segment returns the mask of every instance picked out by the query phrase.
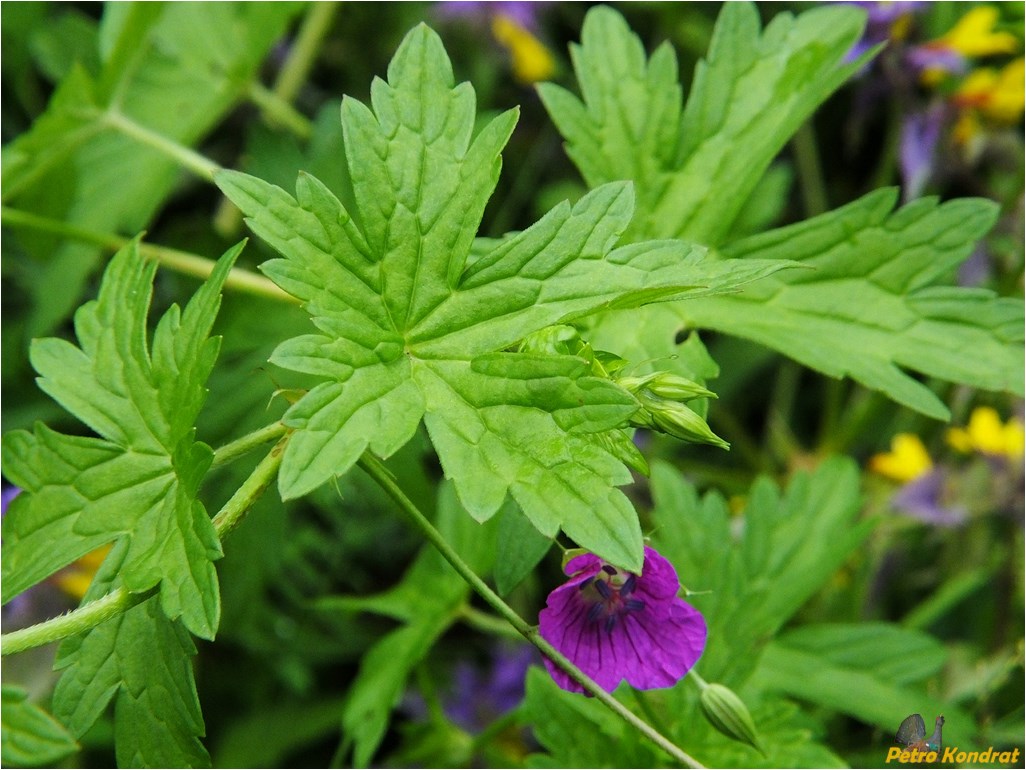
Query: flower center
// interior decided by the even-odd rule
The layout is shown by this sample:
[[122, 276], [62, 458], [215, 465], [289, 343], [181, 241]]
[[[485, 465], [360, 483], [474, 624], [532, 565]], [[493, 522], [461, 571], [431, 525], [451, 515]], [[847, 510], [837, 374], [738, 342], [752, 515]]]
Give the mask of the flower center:
[[587, 623], [603, 623], [607, 633], [611, 633], [621, 617], [631, 612], [636, 612], [645, 609], [645, 602], [638, 599], [630, 598], [637, 586], [637, 575], [620, 571], [610, 565], [606, 564], [597, 576], [580, 584], [581, 595], [587, 603], [591, 604], [587, 616]]

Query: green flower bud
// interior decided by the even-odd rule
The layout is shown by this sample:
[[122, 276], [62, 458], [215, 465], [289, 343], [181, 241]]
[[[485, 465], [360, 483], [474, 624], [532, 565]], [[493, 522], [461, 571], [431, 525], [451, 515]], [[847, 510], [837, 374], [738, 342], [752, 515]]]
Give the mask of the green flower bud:
[[618, 384], [632, 393], [637, 394], [642, 390], [646, 390], [653, 395], [658, 397], [676, 401], [686, 401], [697, 398], [716, 398], [716, 394], [698, 383], [683, 377], [667, 372], [658, 372], [640, 377], [625, 377], [618, 380]]
[[747, 744], [764, 754], [759, 742], [754, 722], [746, 706], [736, 694], [724, 685], [714, 683], [706, 686], [701, 692], [700, 703], [703, 713], [710, 723], [720, 732], [731, 739]]
[[[642, 406], [642, 412], [647, 412], [647, 417], [656, 429], [680, 439], [691, 442], [711, 444], [729, 450], [729, 444], [714, 434], [704, 419], [688, 407], [675, 401], [658, 398], [642, 393], [638, 396]], [[646, 426], [646, 417], [638, 413], [632, 420], [635, 424]]]

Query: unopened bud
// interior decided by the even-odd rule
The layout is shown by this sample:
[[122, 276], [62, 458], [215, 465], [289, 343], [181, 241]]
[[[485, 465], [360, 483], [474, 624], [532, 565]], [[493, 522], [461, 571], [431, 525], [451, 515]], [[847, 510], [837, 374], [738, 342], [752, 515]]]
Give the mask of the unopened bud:
[[[729, 450], [729, 444], [713, 433], [704, 419], [688, 407], [675, 401], [641, 395], [640, 400], [644, 411], [646, 411], [656, 429], [683, 440], [698, 443], [711, 444]], [[633, 419], [638, 420], [636, 415]]]
[[646, 390], [654, 396], [676, 401], [686, 401], [697, 398], [716, 398], [716, 394], [698, 383], [678, 375], [667, 372], [657, 372], [640, 377], [626, 377], [618, 380], [618, 384], [634, 394], [638, 394], [641, 390]]
[[724, 685], [715, 683], [706, 685], [701, 693], [700, 704], [705, 717], [719, 732], [732, 739], [746, 744], [763, 753], [753, 720], [746, 706], [736, 694]]

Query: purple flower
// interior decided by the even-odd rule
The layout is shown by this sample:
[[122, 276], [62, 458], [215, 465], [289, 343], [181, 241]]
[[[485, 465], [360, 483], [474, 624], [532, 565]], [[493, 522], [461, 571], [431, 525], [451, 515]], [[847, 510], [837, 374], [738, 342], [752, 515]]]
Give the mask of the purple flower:
[[[682, 678], [703, 653], [707, 635], [706, 623], [698, 611], [677, 597], [680, 586], [674, 567], [654, 549], [646, 546], [642, 573], [637, 575], [620, 570], [587, 553], [571, 559], [564, 569], [570, 580], [549, 594], [546, 608], [540, 612], [539, 631], [544, 638], [605, 690], [611, 693], [624, 679], [637, 690], [670, 687]], [[559, 686], [567, 691], [584, 692], [583, 688], [546, 657], [545, 665]]]
[[904, 183], [904, 201], [910, 201], [921, 196], [935, 170], [935, 158], [941, 134], [941, 130], [946, 121], [946, 111], [943, 104], [938, 103], [925, 112], [911, 113], [905, 119], [900, 138], [899, 163]]
[[861, 8], [867, 12], [867, 24], [862, 37], [846, 55], [845, 62], [853, 61], [878, 44], [905, 35], [902, 26], [909, 15], [923, 10], [925, 3], [914, 0], [898, 0], [894, 2], [885, 2], [854, 0], [851, 4]]
[[535, 649], [529, 645], [520, 645], [514, 648], [503, 647], [498, 650], [492, 668], [486, 673], [469, 661], [462, 661], [455, 666], [453, 673], [452, 688], [443, 701], [444, 712], [453, 722], [471, 734], [479, 733], [496, 719], [516, 707], [523, 700], [525, 689], [524, 685], [527, 669], [536, 659]]
[[895, 508], [925, 523], [945, 527], [959, 526], [968, 520], [968, 511], [962, 506], [957, 505], [947, 506], [943, 505], [944, 499], [946, 475], [942, 469], [933, 469], [904, 485], [893, 497], [892, 503]]
[[500, 0], [493, 2], [484, 2], [480, 0], [446, 0], [435, 4], [435, 8], [440, 17], [453, 19], [462, 18], [473, 22], [488, 23], [494, 15], [502, 15], [511, 19], [524, 28], [534, 31], [537, 27], [537, 13], [546, 4], [542, 2], [528, 2], [513, 0]]
[[5, 514], [9, 505], [22, 491], [19, 487], [13, 486], [4, 486], [0, 492], [0, 514]]

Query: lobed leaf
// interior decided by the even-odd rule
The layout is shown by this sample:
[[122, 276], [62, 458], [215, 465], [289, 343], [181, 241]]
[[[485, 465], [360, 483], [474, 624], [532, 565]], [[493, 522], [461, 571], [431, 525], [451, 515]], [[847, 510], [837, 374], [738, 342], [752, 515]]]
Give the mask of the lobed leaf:
[[481, 521], [493, 515], [510, 493], [539, 531], [551, 538], [559, 529], [616, 564], [639, 569], [643, 547], [633, 507], [615, 487], [631, 479], [625, 467], [589, 435], [617, 428], [638, 408], [635, 399], [617, 386], [591, 377], [583, 360], [552, 360], [506, 351], [530, 333], [600, 310], [723, 291], [776, 270], [787, 263], [734, 263], [708, 258], [704, 249], [671, 240], [615, 247], [634, 210], [631, 185], [619, 183], [599, 187], [574, 205], [561, 204], [527, 230], [500, 240], [475, 240], [476, 230], [500, 169], [499, 153], [513, 129], [516, 113], [502, 113], [474, 135], [475, 97], [469, 85], [454, 86], [451, 66], [437, 35], [422, 25], [407, 35], [388, 70], [388, 81], [374, 81], [370, 108], [346, 97], [342, 105], [342, 124], [355, 204], [350, 212], [321, 182], [301, 174], [294, 197], [269, 183], [235, 172], [221, 172], [215, 181], [246, 214], [251, 228], [284, 256], [262, 266], [268, 276], [303, 302], [320, 332], [282, 342], [271, 360], [279, 365], [325, 378], [286, 413], [285, 423], [297, 430], [284, 456], [279, 485], [283, 498], [298, 497], [347, 470], [366, 448], [386, 457], [408, 441], [422, 418], [465, 507]]
[[[54, 667], [62, 672], [53, 696], [53, 710], [75, 736], [82, 736], [89, 730], [112, 700], [114, 704], [114, 737], [119, 767], [210, 767], [209, 756], [199, 739], [205, 733], [194, 677], [191, 659], [197, 651], [182, 623], [168, 619], [155, 596], [83, 634], [63, 641]], [[122, 542], [110, 552], [85, 597], [86, 602], [100, 598], [119, 582], [118, 575], [124, 571], [128, 550]]]
[[[681, 319], [692, 325], [726, 332], [767, 345], [810, 367], [834, 377], [848, 376], [904, 405], [938, 419], [948, 419], [948, 409], [933, 393], [901, 368], [982, 388], [1022, 393], [1023, 345], [1023, 307], [1020, 300], [996, 297], [986, 290], [931, 285], [940, 278], [951, 274], [993, 223], [997, 206], [981, 199], [961, 199], [939, 204], [933, 199], [921, 199], [891, 213], [897, 195], [895, 190], [879, 190], [837, 210], [803, 222], [740, 241], [723, 250], [728, 257], [765, 259], [785, 255], [813, 268], [766, 280], [747, 292], [729, 297], [703, 298], [678, 306]], [[843, 355], [839, 355], [837, 340], [844, 340]]]
[[208, 337], [220, 303], [220, 288], [243, 245], [229, 250], [183, 312], [173, 305], [156, 326], [151, 351], [146, 345], [146, 320], [155, 265], [142, 260], [135, 240], [113, 258], [105, 274], [98, 299], [83, 306], [75, 316], [79, 346], [57, 339], [37, 340], [31, 353], [41, 388], [102, 438], [63, 436], [38, 423], [33, 432], [13, 431], [5, 436], [3, 446], [5, 475], [28, 493], [19, 497], [3, 524], [3, 579], [4, 601], [102, 544], [123, 539], [127, 547], [120, 578], [127, 589], [139, 593], [161, 583], [160, 605], [170, 619], [181, 617], [190, 630], [206, 639], [214, 636], [221, 607], [213, 561], [221, 556], [220, 543], [204, 507], [195, 499], [197, 488], [212, 459], [210, 448], [194, 440], [194, 422], [205, 400], [205, 383], [216, 358], [220, 340]]
[[539, 86], [539, 95], [566, 142], [567, 152], [591, 188], [617, 180], [633, 180], [638, 197], [638, 213], [627, 234], [630, 239], [677, 237], [711, 245], [722, 243], [774, 157], [797, 128], [837, 88], [864, 64], [865, 57], [848, 63], [843, 60], [861, 34], [865, 16], [854, 7], [815, 8], [796, 17], [780, 12], [762, 32], [757, 9], [751, 3], [728, 3], [720, 12], [706, 60], [698, 64], [686, 107], [682, 110], [676, 55], [667, 42], [661, 45], [647, 62], [643, 46], [617, 11], [602, 6], [590, 10], [585, 19], [580, 45], [571, 45], [571, 54], [583, 99], [549, 82]]
[[860, 507], [858, 472], [852, 461], [832, 457], [810, 474], [797, 474], [784, 492], [764, 476], [754, 482], [744, 514], [743, 535], [736, 540], [731, 534], [729, 513], [724, 499], [713, 493], [700, 499], [692, 486], [666, 464], [654, 464], [652, 478], [655, 530], [652, 542], [675, 565], [682, 583], [698, 593], [689, 599], [704, 615], [710, 627], [709, 641], [701, 662], [703, 678], [735, 687], [743, 683], [758, 661], [761, 648], [868, 535], [872, 522], [856, 522]]
[[[948, 419], [948, 410], [932, 391], [902, 369], [977, 387], [1022, 393], [1022, 303], [983, 292], [942, 285], [993, 223], [995, 207], [981, 200], [918, 201], [893, 213], [895, 192], [883, 190], [813, 219], [724, 246], [725, 257], [793, 258], [817, 269], [788, 272], [740, 293], [639, 311], [628, 320], [616, 313], [599, 316], [593, 344], [619, 350], [635, 338], [643, 339], [644, 359], [672, 355], [672, 336], [683, 328], [710, 328], [759, 342], [831, 377], [848, 376], [904, 405], [935, 418]], [[715, 246], [732, 240], [741, 210], [766, 168], [803, 120], [866, 60], [842, 62], [862, 28], [861, 11], [844, 5], [813, 9], [795, 17], [782, 12], [760, 33], [757, 11], [750, 3], [728, 3], [721, 12], [706, 61], [699, 64], [685, 110], [681, 110], [674, 53], [665, 43], [647, 61], [640, 41], [615, 11], [600, 7], [588, 12], [580, 46], [571, 47], [583, 101], [550, 83], [539, 87], [544, 103], [567, 141], [567, 151], [590, 186], [631, 179], [638, 194], [638, 213], [627, 234], [629, 239], [678, 236]]]

